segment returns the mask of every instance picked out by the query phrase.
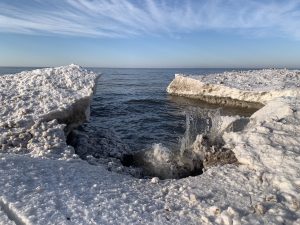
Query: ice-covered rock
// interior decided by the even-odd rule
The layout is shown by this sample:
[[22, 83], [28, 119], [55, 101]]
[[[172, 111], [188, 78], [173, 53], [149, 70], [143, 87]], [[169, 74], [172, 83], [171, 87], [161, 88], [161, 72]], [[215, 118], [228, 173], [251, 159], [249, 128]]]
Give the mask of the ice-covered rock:
[[227, 72], [220, 74], [214, 74], [203, 76], [186, 76], [182, 74], [177, 74], [174, 79], [167, 88], [167, 93], [174, 95], [182, 96], [199, 99], [212, 103], [235, 106], [260, 108], [263, 105], [275, 98], [286, 96], [293, 96], [295, 97], [300, 94], [300, 70], [272, 69], [264, 70], [259, 70], [235, 72]]
[[90, 105], [97, 77], [97, 75], [84, 69], [79, 66], [73, 65], [54, 68], [48, 68], [22, 72], [14, 75], [4, 75], [0, 77], [0, 100], [1, 104], [0, 113], [0, 132], [1, 136], [0, 143], [0, 152], [21, 153], [28, 153], [35, 157], [45, 156], [46, 157], [73, 157], [73, 149], [66, 144], [65, 135], [76, 126], [89, 119], [89, 115]]

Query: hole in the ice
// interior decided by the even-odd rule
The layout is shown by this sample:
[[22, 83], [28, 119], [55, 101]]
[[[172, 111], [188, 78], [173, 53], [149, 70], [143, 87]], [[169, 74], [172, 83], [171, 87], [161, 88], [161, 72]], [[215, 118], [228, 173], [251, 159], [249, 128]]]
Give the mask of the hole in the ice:
[[177, 152], [173, 152], [165, 149], [161, 144], [155, 144], [151, 150], [147, 150], [143, 151], [133, 154], [125, 155], [121, 161], [123, 165], [127, 167], [138, 168], [141, 170], [137, 177], [141, 178], [145, 178], [158, 177], [161, 179], [178, 179], [190, 176], [196, 176], [202, 174], [203, 170], [203, 164], [201, 159], [196, 160], [188, 159], [183, 159]]
[[68, 138], [67, 142], [74, 147], [77, 154], [83, 159], [92, 164], [97, 164], [106, 165], [108, 170], [120, 173], [129, 174], [138, 178], [145, 178], [158, 177], [161, 179], [178, 179], [190, 176], [196, 176], [202, 174], [203, 170], [213, 166], [236, 163], [237, 161], [235, 155], [231, 150], [224, 147], [224, 142], [222, 138], [223, 133], [227, 131], [242, 131], [250, 119], [234, 116], [236, 117], [221, 116], [219, 109], [215, 110], [209, 109], [200, 109], [195, 107], [189, 109], [186, 113], [186, 129], [185, 133], [177, 147], [169, 148], [161, 144], [154, 144], [148, 149], [132, 153], [127, 145], [126, 145], [110, 130], [92, 127], [83, 127], [79, 130], [71, 132]]
[[178, 179], [190, 176], [196, 176], [202, 174], [203, 170], [213, 166], [236, 163], [237, 160], [233, 152], [229, 149], [223, 147], [224, 143], [221, 135], [226, 131], [240, 131], [246, 126], [249, 120], [244, 118], [234, 117], [222, 117], [220, 114], [220, 110], [206, 110], [195, 108], [191, 108], [186, 114], [186, 130], [183, 138], [181, 139], [179, 147], [171, 150], [161, 144], [154, 144], [150, 149], [131, 154], [124, 155], [121, 161], [124, 166], [142, 169], [138, 175], [146, 178], [149, 177], [158, 177], [161, 179]]

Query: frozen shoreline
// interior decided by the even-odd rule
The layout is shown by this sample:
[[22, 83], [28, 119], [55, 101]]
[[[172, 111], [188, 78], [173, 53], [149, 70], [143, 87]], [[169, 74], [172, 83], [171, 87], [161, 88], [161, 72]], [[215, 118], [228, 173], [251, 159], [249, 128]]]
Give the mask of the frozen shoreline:
[[65, 137], [72, 129], [89, 119], [90, 103], [93, 96], [93, 92], [97, 75], [86, 71], [76, 65], [71, 65], [63, 67], [40, 69], [27, 72], [25, 71], [15, 75], [5, 75], [0, 77], [1, 95], [0, 127], [1, 139], [0, 146], [1, 152], [20, 153], [29, 153], [32, 157], [37, 157], [70, 158], [75, 157], [73, 149], [66, 145]]
[[213, 74], [205, 76], [187, 76], [180, 74], [175, 75], [175, 79], [171, 82], [167, 89], [168, 94], [198, 99], [211, 103], [232, 106], [255, 108], [260, 108], [268, 102], [279, 97], [290, 96], [297, 97], [300, 93], [300, 71], [296, 70], [275, 70], [259, 70], [235, 72], [227, 72], [220, 74]]
[[[1, 111], [2, 119], [0, 125], [2, 151], [0, 155], [0, 185], [2, 189], [0, 196], [0, 224], [7, 224], [7, 220], [17, 224], [154, 224], [263, 224], [296, 224], [300, 222], [299, 201], [300, 145], [299, 141], [300, 109], [299, 99], [295, 95], [299, 88], [283, 93], [292, 96], [273, 100], [261, 97], [258, 102], [267, 105], [251, 116], [249, 125], [242, 131], [223, 134], [227, 145], [233, 150], [241, 165], [227, 165], [220, 167], [213, 167], [199, 176], [176, 180], [154, 181], [143, 179], [137, 179], [131, 176], [108, 171], [106, 165], [93, 166], [74, 155], [74, 149], [66, 144], [64, 127], [61, 115], [72, 115], [80, 110], [87, 116], [88, 104], [81, 104], [79, 108], [72, 108], [72, 104], [91, 99], [97, 76], [74, 65], [64, 67], [42, 70], [18, 76], [25, 79], [20, 83], [15, 77], [6, 76], [0, 77], [1, 84], [8, 89], [1, 89], [1, 103], [6, 109]], [[87, 117], [71, 117], [70, 124], [83, 122]], [[10, 90], [17, 85], [17, 90], [27, 90], [21, 94]], [[35, 96], [40, 96], [47, 100], [41, 101]], [[237, 94], [236, 89], [226, 94]], [[223, 93], [221, 89], [211, 94]], [[36, 83], [48, 88], [41, 89]], [[38, 95], [29, 95], [35, 91]], [[191, 86], [191, 91], [198, 86]], [[63, 109], [58, 113], [55, 109]]]

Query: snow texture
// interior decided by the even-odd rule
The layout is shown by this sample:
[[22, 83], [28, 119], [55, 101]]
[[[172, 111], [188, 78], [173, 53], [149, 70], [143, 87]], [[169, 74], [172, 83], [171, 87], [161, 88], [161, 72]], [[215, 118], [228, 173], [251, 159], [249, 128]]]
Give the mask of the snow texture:
[[239, 162], [248, 166], [249, 168], [260, 172], [263, 180], [273, 186], [286, 193], [286, 197], [292, 204], [288, 206], [292, 210], [299, 210], [300, 206], [300, 149], [300, 99], [290, 98], [283, 98], [272, 101], [263, 108], [252, 115], [250, 119], [251, 121], [243, 131], [239, 133], [228, 133], [224, 135], [227, 146], [233, 150]]
[[220, 74], [213, 74], [206, 76], [186, 76], [181, 74], [177, 74], [174, 79], [168, 87], [166, 91], [170, 94], [189, 97], [203, 100], [212, 103], [235, 106], [250, 107], [258, 108], [275, 98], [286, 96], [298, 96], [300, 92], [300, 71], [296, 70], [275, 69], [259, 70], [235, 72], [227, 72]]
[[[2, 149], [0, 155], [0, 224], [207, 224], [300, 224], [299, 199], [299, 163], [300, 153], [299, 134], [300, 112], [299, 99], [295, 97], [286, 97], [267, 102], [265, 106], [254, 114], [244, 129], [236, 132], [224, 132], [225, 144], [234, 151], [240, 164], [212, 167], [199, 176], [186, 178], [178, 180], [140, 179], [108, 170], [106, 165], [92, 165], [76, 156], [72, 147], [67, 146], [63, 123], [78, 124], [87, 118], [87, 110], [97, 76], [84, 70], [77, 66], [73, 65], [52, 69], [46, 69], [1, 77], [1, 104], [5, 110], [1, 109], [1, 125], [0, 129]], [[79, 103], [79, 107], [71, 107]], [[52, 71], [51, 77], [47, 71]], [[79, 118], [75, 115], [84, 115]], [[44, 86], [34, 85], [38, 83]], [[19, 87], [14, 89], [9, 87]]]
[[1, 103], [0, 114], [0, 132], [1, 136], [0, 143], [0, 151], [12, 153], [27, 153], [35, 157], [40, 157], [69, 158], [76, 157], [72, 148], [66, 145], [65, 134], [73, 128], [89, 119], [90, 104], [97, 75], [86, 71], [76, 65], [67, 66], [55, 68], [39, 69], [27, 72], [27, 71], [12, 75], [5, 75], [0, 77], [0, 99]]

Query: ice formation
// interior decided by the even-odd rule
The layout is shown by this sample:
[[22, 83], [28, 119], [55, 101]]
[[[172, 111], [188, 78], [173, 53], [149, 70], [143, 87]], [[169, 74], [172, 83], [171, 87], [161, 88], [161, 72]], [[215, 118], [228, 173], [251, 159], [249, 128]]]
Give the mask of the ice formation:
[[[252, 115], [248, 124], [235, 132], [224, 129], [223, 136], [226, 146], [234, 151], [239, 163], [212, 167], [199, 176], [177, 180], [141, 179], [107, 170], [113, 162], [105, 162], [92, 165], [74, 155], [74, 149], [66, 144], [66, 135], [75, 125], [87, 119], [88, 108], [97, 76], [75, 65], [64, 67], [38, 70], [0, 77], [1, 91], [1, 121], [0, 131], [1, 137], [0, 170], [0, 224], [227, 224], [300, 224], [299, 202], [300, 146], [299, 140], [300, 110], [299, 99], [295, 94], [300, 89], [296, 87], [299, 82], [295, 77], [298, 72], [283, 70], [285, 74], [278, 76], [274, 72], [255, 71], [251, 73], [254, 78], [263, 74], [268, 82], [285, 75], [290, 76], [295, 83], [292, 89], [287, 78], [284, 86], [273, 89], [283, 98], [265, 98], [254, 89], [253, 93], [265, 106]], [[215, 99], [226, 92], [231, 99], [236, 97], [228, 94], [242, 93], [235, 87], [220, 85], [218, 92], [209, 92]], [[193, 78], [188, 81], [189, 93], [195, 93], [200, 90], [197, 86], [198, 82]], [[233, 81], [229, 76], [228, 83], [240, 82], [244, 73], [235, 76]], [[159, 146], [155, 146], [155, 155], [160, 160]], [[225, 127], [231, 123], [232, 118], [227, 118]], [[239, 100], [248, 101], [246, 97], [239, 95]], [[178, 94], [186, 92], [177, 87]], [[96, 142], [90, 141], [88, 148]], [[117, 141], [116, 146], [123, 148]], [[270, 87], [267, 93], [273, 93]], [[181, 82], [186, 78], [179, 77]], [[248, 83], [255, 82], [252, 78]], [[66, 122], [68, 129], [64, 128]]]
[[258, 108], [275, 98], [287, 96], [291, 96], [295, 97], [299, 95], [300, 79], [300, 71], [296, 70], [276, 69], [265, 70], [259, 70], [235, 72], [227, 72], [220, 74], [213, 74], [206, 76], [185, 76], [182, 74], [177, 74], [174, 79], [167, 88], [167, 92], [170, 94], [200, 99], [207, 102], [233, 106], [252, 107]]
[[261, 173], [261, 178], [263, 182], [268, 183], [282, 191], [282, 193], [286, 193], [288, 201], [293, 202], [290, 208], [300, 210], [300, 155], [300, 98], [279, 98], [269, 103], [263, 108], [251, 116], [251, 121], [243, 131], [238, 133], [226, 133], [224, 136], [226, 144], [234, 151], [239, 162], [246, 165], [250, 168]]
[[89, 117], [90, 104], [95, 86], [95, 82], [97, 75], [89, 72], [76, 65], [72, 65], [63, 67], [40, 69], [22, 72], [14, 75], [4, 75], [0, 77], [0, 99], [1, 103], [0, 114], [0, 132], [1, 136], [0, 145], [1, 152], [16, 153], [27, 153], [34, 157], [39, 157], [41, 156], [59, 158], [70, 158], [75, 157], [73, 149], [66, 144], [65, 133], [69, 133], [73, 128], [87, 120]]

